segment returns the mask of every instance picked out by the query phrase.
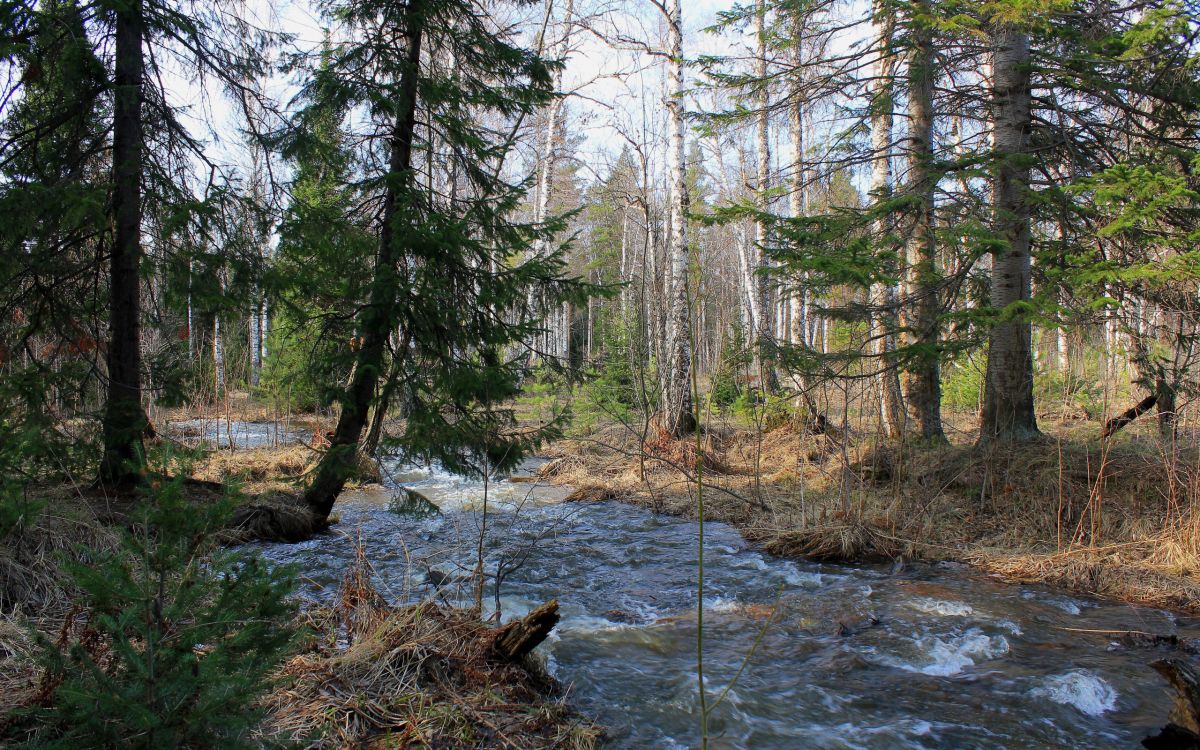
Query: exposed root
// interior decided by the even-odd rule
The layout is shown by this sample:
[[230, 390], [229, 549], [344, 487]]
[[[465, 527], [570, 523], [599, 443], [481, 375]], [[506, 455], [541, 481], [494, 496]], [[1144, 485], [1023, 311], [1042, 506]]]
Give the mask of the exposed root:
[[298, 497], [282, 495], [274, 497], [261, 498], [236, 508], [229, 523], [229, 530], [221, 537], [224, 543], [233, 544], [259, 540], [267, 541], [298, 542], [307, 539], [328, 527], [327, 520], [319, 517], [302, 505]]

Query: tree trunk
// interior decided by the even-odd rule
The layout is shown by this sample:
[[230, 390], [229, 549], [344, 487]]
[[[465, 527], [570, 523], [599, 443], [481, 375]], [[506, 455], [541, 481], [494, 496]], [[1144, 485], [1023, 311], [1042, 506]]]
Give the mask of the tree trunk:
[[686, 182], [685, 131], [683, 107], [683, 66], [681, 0], [670, 0], [668, 15], [669, 54], [667, 102], [670, 128], [668, 175], [672, 186], [670, 210], [669, 261], [670, 266], [669, 303], [669, 327], [667, 337], [666, 356], [663, 361], [665, 390], [662, 401], [660, 426], [670, 434], [677, 437], [690, 433], [696, 427], [693, 412], [691, 385], [691, 328], [689, 296], [687, 285], [689, 260], [687, 237], [688, 196]]
[[1101, 439], [1106, 439], [1134, 421], [1154, 407], [1158, 400], [1158, 394], [1151, 394], [1137, 404], [1118, 415], [1106, 421], [1101, 434]]
[[268, 302], [265, 295], [260, 303], [259, 310], [256, 312], [259, 318], [260, 346], [259, 359], [260, 363], [266, 363], [268, 357], [270, 325]]
[[917, 0], [914, 7], [911, 33], [913, 47], [908, 67], [909, 149], [909, 172], [908, 189], [914, 205], [911, 229], [905, 250], [912, 299], [908, 305], [905, 326], [912, 352], [905, 373], [905, 395], [908, 407], [923, 440], [938, 443], [947, 443], [941, 422], [940, 356], [939, 347], [939, 301], [934, 208], [937, 178], [933, 171], [933, 93], [935, 69], [932, 31], [923, 20], [929, 15], [928, 0]]
[[226, 393], [226, 378], [224, 345], [221, 328], [219, 311], [213, 315], [213, 344], [214, 370], [214, 397], [220, 399]]
[[140, 0], [132, 0], [115, 11], [115, 48], [113, 140], [113, 210], [114, 232], [110, 271], [110, 339], [107, 358], [108, 394], [103, 421], [104, 453], [99, 474], [101, 483], [124, 483], [134, 479], [144, 461], [143, 437], [149, 424], [141, 399], [140, 324], [140, 262], [141, 180], [143, 153], [141, 108], [144, 67], [143, 49], [144, 23]]
[[[771, 263], [766, 251], [770, 241], [768, 223], [759, 219], [756, 223], [757, 253], [754, 291], [762, 317], [757, 321], [754, 342], [755, 371], [760, 375], [764, 393], [775, 393], [778, 389], [778, 383], [770, 356], [773, 310], [770, 280], [766, 273]], [[756, 123], [757, 177], [756, 183], [758, 209], [764, 213], [769, 209], [770, 171], [771, 156], [769, 131], [770, 113], [767, 55], [766, 0], [757, 0], [756, 13], [756, 31], [757, 41], [756, 72], [759, 83]]]
[[[389, 370], [387, 379], [373, 408], [367, 434], [361, 443], [360, 450], [367, 458], [373, 458], [383, 437], [384, 427], [391, 402], [395, 395], [396, 390], [401, 384], [400, 376], [401, 372], [402, 359], [398, 356], [393, 361]], [[408, 343], [404, 342], [394, 348], [398, 355], [407, 349]]]
[[[994, 193], [994, 223], [996, 232], [1003, 241], [1003, 247], [993, 251], [991, 305], [1003, 314], [1012, 305], [1031, 299], [1031, 235], [1029, 199], [1031, 104], [1030, 53], [1028, 34], [1007, 22], [998, 22], [993, 33], [993, 105], [995, 164]], [[1019, 316], [999, 321], [990, 333], [980, 442], [1011, 442], [1031, 440], [1038, 436], [1033, 395], [1033, 370], [1030, 321]]]
[[249, 374], [249, 382], [251, 386], [258, 386], [262, 364], [261, 357], [262, 334], [260, 324], [258, 294], [254, 294], [254, 304], [248, 314]]
[[[907, 420], [900, 382], [895, 363], [897, 319], [897, 297], [894, 284], [880, 282], [873, 285], [871, 292], [874, 345], [879, 364], [880, 414], [885, 436], [892, 439], [903, 437]], [[878, 202], [890, 197], [892, 190], [891, 154], [893, 133], [894, 83], [895, 54], [892, 50], [893, 36], [893, 21], [891, 16], [877, 9], [881, 22], [878, 32], [879, 58], [876, 73], [876, 85], [872, 105], [872, 143], [873, 153], [870, 191]], [[891, 235], [891, 222], [882, 214], [875, 220], [872, 230], [879, 243]]]
[[387, 338], [396, 327], [390, 304], [398, 279], [397, 265], [404, 255], [399, 248], [405, 236], [397, 225], [397, 191], [402, 183], [411, 190], [415, 177], [412, 167], [412, 149], [416, 123], [417, 89], [422, 39], [422, 0], [410, 0], [406, 8], [404, 28], [408, 30], [406, 65], [400, 81], [400, 95], [392, 127], [389, 178], [384, 196], [377, 262], [370, 290], [370, 302], [359, 314], [358, 327], [363, 341], [357, 353], [354, 374], [343, 400], [342, 409], [330, 445], [316, 469], [316, 475], [302, 500], [320, 520], [328, 518], [337, 497], [347, 480], [356, 470], [358, 445], [384, 365]]

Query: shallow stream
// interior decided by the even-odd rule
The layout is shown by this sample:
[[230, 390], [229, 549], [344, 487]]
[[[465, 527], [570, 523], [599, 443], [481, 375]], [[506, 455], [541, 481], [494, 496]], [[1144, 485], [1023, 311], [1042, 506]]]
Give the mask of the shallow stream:
[[[1160, 611], [1094, 602], [1037, 587], [1007, 585], [955, 565], [888, 567], [824, 565], [778, 559], [756, 550], [728, 525], [710, 522], [705, 529], [705, 665], [710, 695], [723, 692], [760, 634], [761, 640], [747, 667], [711, 716], [713, 748], [1132, 748], [1165, 722], [1171, 699], [1166, 683], [1148, 666], [1158, 653], [1119, 645], [1103, 632], [1131, 630], [1196, 637], [1196, 624]], [[559, 503], [563, 489], [500, 480], [488, 486], [487, 566], [491, 607], [499, 568], [501, 613], [506, 621], [553, 597], [560, 601], [563, 621], [539, 651], [580, 708], [608, 727], [613, 748], [683, 748], [696, 746], [696, 523], [620, 503]], [[337, 532], [304, 543], [254, 545], [273, 561], [297, 564], [303, 577], [302, 594], [314, 600], [332, 601], [359, 539], [375, 571], [378, 589], [396, 602], [435, 596], [431, 578], [441, 581], [440, 595], [466, 597], [478, 538], [484, 486], [434, 469], [392, 466], [388, 484], [416, 489], [443, 509], [435, 516], [389, 512], [392, 491], [353, 491], [339, 499]]]

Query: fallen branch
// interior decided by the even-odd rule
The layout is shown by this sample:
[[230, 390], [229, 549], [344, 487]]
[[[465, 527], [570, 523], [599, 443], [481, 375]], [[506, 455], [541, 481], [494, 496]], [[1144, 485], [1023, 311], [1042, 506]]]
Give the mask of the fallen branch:
[[1105, 424], [1101, 434], [1101, 439], [1107, 439], [1121, 429], [1131, 423], [1154, 407], [1157, 402], [1157, 394], [1152, 394], [1134, 406], [1119, 415], [1108, 420]]
[[503, 626], [496, 635], [492, 648], [494, 658], [506, 662], [518, 662], [522, 659], [547, 638], [560, 619], [558, 600], [551, 600], [536, 608], [520, 620], [515, 620]]

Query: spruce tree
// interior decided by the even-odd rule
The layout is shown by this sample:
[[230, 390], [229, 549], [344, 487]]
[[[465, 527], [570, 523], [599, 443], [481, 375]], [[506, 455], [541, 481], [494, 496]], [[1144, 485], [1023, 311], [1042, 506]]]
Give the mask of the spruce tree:
[[[563, 277], [563, 254], [552, 238], [565, 227], [562, 218], [527, 224], [513, 219], [526, 194], [526, 182], [510, 177], [507, 160], [520, 124], [553, 100], [552, 63], [516, 43], [475, 0], [354, 0], [331, 7], [328, 18], [344, 27], [346, 40], [325, 54], [324, 71], [304, 92], [309, 107], [346, 108], [365, 190], [374, 197], [376, 250], [373, 272], [355, 322], [353, 375], [340, 396], [341, 413], [329, 447], [303, 499], [317, 517], [326, 517], [356, 464], [356, 453], [372, 409], [398, 380], [410, 394], [405, 429], [393, 446], [408, 455], [438, 460], [450, 470], [478, 474], [512, 467], [547, 430], [520, 431], [506, 403], [516, 393], [525, 358], [513, 353], [537, 334], [542, 317], [565, 301], [585, 301], [588, 285]], [[449, 166], [435, 175], [422, 174], [416, 154], [432, 151], [433, 161]]]

